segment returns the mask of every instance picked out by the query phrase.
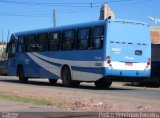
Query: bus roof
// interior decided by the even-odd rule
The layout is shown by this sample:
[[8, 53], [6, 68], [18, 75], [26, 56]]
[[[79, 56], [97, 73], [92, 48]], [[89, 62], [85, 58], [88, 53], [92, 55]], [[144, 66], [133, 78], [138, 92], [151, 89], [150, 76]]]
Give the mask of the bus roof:
[[59, 26], [55, 28], [51, 27], [49, 28], [39, 29], [27, 31], [20, 32], [16, 32], [15, 35], [17, 36], [24, 35], [28, 35], [36, 33], [50, 32], [54, 31], [58, 31], [72, 29], [84, 27], [86, 26], [87, 27], [91, 27], [101, 25], [105, 25], [105, 23], [109, 21], [111, 22], [115, 22], [128, 23], [133, 24], [133, 23], [135, 24], [148, 25], [148, 24], [141, 22], [134, 21], [130, 20], [126, 20], [116, 19], [117, 20], [105, 19], [107, 20], [102, 20], [90, 22], [75, 24], [63, 26]]
[[51, 27], [49, 28], [39, 29], [27, 31], [19, 32], [14, 33], [17, 35], [23, 35], [27, 34], [40, 33], [45, 32], [58, 31], [70, 29], [80, 28], [85, 26], [89, 26], [87, 27], [91, 26], [100, 25], [104, 25], [106, 21], [105, 20], [102, 20], [98, 21], [88, 22], [84, 23], [76, 24], [61, 26], [57, 26], [56, 28]]

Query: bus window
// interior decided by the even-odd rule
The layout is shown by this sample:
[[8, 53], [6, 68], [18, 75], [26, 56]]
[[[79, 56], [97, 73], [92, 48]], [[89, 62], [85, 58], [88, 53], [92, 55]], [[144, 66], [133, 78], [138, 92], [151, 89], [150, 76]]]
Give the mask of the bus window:
[[20, 36], [18, 39], [18, 52], [20, 53], [25, 51], [24, 43], [25, 37], [26, 36]]
[[63, 34], [62, 49], [63, 50], [70, 50], [74, 49], [74, 43], [75, 35], [75, 31], [73, 30], [69, 30], [71, 31], [64, 31]]
[[53, 32], [49, 33], [49, 44], [48, 42], [49, 45], [48, 50], [59, 50], [60, 48], [60, 33], [56, 32]]
[[36, 36], [34, 35], [29, 35], [28, 37], [27, 35], [26, 42], [26, 51], [29, 52], [35, 51], [36, 47]]
[[104, 30], [104, 28], [102, 27], [97, 27], [95, 28], [94, 29], [93, 34], [93, 38], [92, 47], [95, 49], [101, 49], [103, 46]]
[[37, 36], [37, 40], [36, 51], [45, 51], [47, 46], [46, 47], [47, 42], [46, 44], [47, 38], [47, 34], [45, 33], [41, 34], [38, 34]]
[[11, 53], [15, 53], [16, 51], [16, 47], [15, 42], [11, 44]]
[[17, 50], [16, 45], [16, 39], [14, 35], [12, 35], [11, 38], [10, 42], [8, 43], [7, 48], [8, 58], [14, 57], [16, 52], [16, 48]]
[[15, 56], [16, 50], [16, 42], [14, 41], [10, 41], [12, 42], [9, 42], [7, 51], [8, 53], [8, 58], [11, 58]]
[[88, 29], [79, 29], [78, 32], [78, 36], [76, 44], [77, 44], [76, 47], [76, 48], [81, 50], [86, 49], [90, 48], [89, 47], [90, 39], [91, 35], [90, 37], [91, 31], [88, 27]]

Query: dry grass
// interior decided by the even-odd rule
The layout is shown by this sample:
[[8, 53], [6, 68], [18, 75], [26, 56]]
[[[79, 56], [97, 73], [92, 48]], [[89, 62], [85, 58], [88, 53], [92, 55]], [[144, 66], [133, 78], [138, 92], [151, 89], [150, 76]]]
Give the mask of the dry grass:
[[47, 99], [46, 97], [46, 99], [38, 97], [25, 96], [24, 98], [24, 96], [16, 95], [15, 93], [4, 91], [0, 91], [0, 99], [2, 100], [15, 101], [25, 103], [29, 103], [39, 105], [54, 106], [62, 106], [67, 104], [66, 101], [55, 99]]

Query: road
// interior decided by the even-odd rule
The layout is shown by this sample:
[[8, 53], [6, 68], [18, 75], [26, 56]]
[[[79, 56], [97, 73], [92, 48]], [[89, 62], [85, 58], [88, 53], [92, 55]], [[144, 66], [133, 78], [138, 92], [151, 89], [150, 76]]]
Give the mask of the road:
[[[62, 82], [60, 81], [55, 85], [50, 85], [47, 79], [32, 79], [26, 84], [20, 83], [17, 77], [0, 76], [0, 92], [4, 93], [12, 93], [10, 96], [15, 95], [29, 99], [31, 98], [47, 100], [52, 101], [57, 103], [48, 105], [49, 104], [42, 105], [30, 104], [22, 102], [7, 101], [0, 100], [0, 111], [3, 112], [9, 111], [12, 112], [20, 112], [19, 116], [23, 112], [35, 112], [28, 115], [35, 115], [42, 116], [41, 114], [37, 114], [37, 112], [48, 112], [48, 113], [44, 113], [45, 117], [49, 117], [49, 113], [52, 117], [52, 113], [59, 112], [60, 117], [65, 117], [66, 115], [71, 116], [70, 112], [75, 112], [79, 113], [81, 112], [86, 113], [91, 112], [89, 113], [108, 112], [160, 112], [160, 88], [135, 87], [131, 86], [124, 86], [125, 83], [114, 82], [110, 89], [99, 89], [97, 90], [93, 83], [81, 83], [80, 87], [76, 88], [70, 88], [62, 86]], [[75, 114], [75, 118], [89, 115], [87, 114]], [[91, 117], [95, 116], [98, 117], [97, 114], [90, 114]], [[66, 114], [60, 114], [62, 113], [69, 112]], [[0, 93], [0, 98], [2, 94]]]
[[[38, 87], [42, 88], [53, 89], [57, 89], [61, 90], [65, 89], [65, 90], [77, 92], [79, 91], [89, 93], [93, 93], [101, 95], [107, 94], [106, 95], [120, 96], [124, 97], [122, 96], [137, 98], [145, 99], [156, 100], [160, 100], [160, 88], [156, 88], [138, 87], [128, 86], [124, 86], [124, 83], [116, 83], [118, 82], [113, 83], [111, 87], [109, 89], [97, 90], [94, 85], [95, 84], [87, 83], [81, 83], [81, 86], [78, 88], [69, 88], [63, 87], [61, 81], [56, 84], [58, 85], [52, 86], [48, 83], [47, 79], [42, 80], [38, 79], [30, 79], [28, 83], [29, 84], [23, 84], [23, 86], [34, 86], [38, 88]], [[0, 82], [14, 84], [21, 84], [23, 83], [19, 83], [18, 79], [15, 77], [9, 77], [1, 76], [0, 78]]]

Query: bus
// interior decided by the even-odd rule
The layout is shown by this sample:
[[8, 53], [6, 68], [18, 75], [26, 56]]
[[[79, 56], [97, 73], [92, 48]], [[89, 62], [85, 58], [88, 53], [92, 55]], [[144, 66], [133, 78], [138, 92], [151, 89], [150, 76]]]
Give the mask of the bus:
[[27, 82], [29, 78], [48, 78], [51, 84], [55, 84], [59, 78], [61, 79], [64, 86], [71, 87], [76, 87], [80, 85], [80, 82], [93, 82], [97, 88], [109, 88], [113, 81], [121, 81], [125, 78], [130, 81], [138, 81], [146, 78], [150, 76], [151, 62], [151, 43], [150, 39], [149, 26], [144, 23], [126, 20], [115, 20], [107, 19], [103, 20], [85, 23], [70, 25], [53, 28], [40, 29], [36, 30], [13, 33], [8, 44], [8, 76], [18, 76], [20, 82]]

